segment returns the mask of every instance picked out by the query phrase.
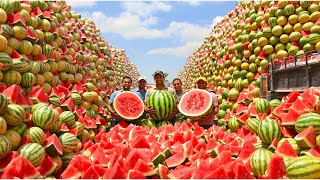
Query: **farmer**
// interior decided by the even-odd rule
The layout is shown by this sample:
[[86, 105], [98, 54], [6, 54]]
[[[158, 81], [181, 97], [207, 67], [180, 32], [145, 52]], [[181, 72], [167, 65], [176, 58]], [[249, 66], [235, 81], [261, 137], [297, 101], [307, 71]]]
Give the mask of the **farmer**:
[[[147, 82], [147, 78], [144, 76], [140, 76], [138, 79], [138, 88], [132, 90], [132, 92], [136, 93], [144, 102], [145, 100], [146, 92], [147, 92], [146, 88]], [[138, 119], [146, 119], [146, 112], [144, 112], [142, 116]]]
[[116, 91], [111, 94], [109, 101], [108, 105], [107, 103], [107, 108], [110, 113], [111, 113], [112, 117], [111, 127], [114, 127], [116, 125], [122, 120], [121, 116], [118, 115], [113, 108], [113, 102], [115, 98], [115, 96], [124, 91], [130, 91], [130, 87], [132, 86], [132, 81], [131, 77], [127, 76], [126, 76], [122, 78], [122, 89]]
[[[185, 93], [182, 88], [182, 83], [181, 79], [177, 78], [176, 78], [174, 79], [173, 79], [172, 83], [175, 90], [175, 97], [177, 104], [178, 107], [178, 105], [180, 100], [183, 94]], [[180, 112], [179, 112], [178, 108], [176, 108], [175, 122], [176, 121], [185, 121], [188, 119]]]
[[[164, 84], [165, 79], [164, 74], [162, 71], [158, 70], [154, 73], [154, 80], [156, 84], [157, 85], [153, 88], [148, 89], [146, 93], [145, 100], [145, 111], [150, 114], [153, 115], [155, 115], [155, 110], [150, 107], [147, 106], [146, 103], [150, 94], [156, 90], [165, 90], [172, 94], [175, 98], [175, 90], [169, 87]], [[175, 110], [174, 112], [170, 114], [168, 118], [169, 120], [173, 118], [175, 114]]]
[[[215, 115], [217, 111], [216, 107], [218, 106], [218, 102], [217, 95], [213, 92], [211, 92], [209, 91], [212, 96], [213, 100], [213, 110], [212, 115], [208, 116], [208, 118], [198, 121], [199, 126], [201, 126], [205, 128], [206, 129], [210, 128], [213, 124], [214, 116]], [[199, 89], [207, 90], [207, 79], [204, 77], [202, 76], [198, 78], [195, 83], [196, 83], [196, 87]]]

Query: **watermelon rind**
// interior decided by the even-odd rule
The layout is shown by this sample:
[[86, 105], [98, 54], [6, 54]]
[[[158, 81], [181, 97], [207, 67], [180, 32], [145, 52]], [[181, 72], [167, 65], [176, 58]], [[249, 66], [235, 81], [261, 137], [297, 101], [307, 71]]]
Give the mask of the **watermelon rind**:
[[116, 96], [113, 102], [113, 107], [116, 112], [123, 118], [126, 120], [134, 120], [139, 118], [144, 112], [144, 103], [140, 97], [136, 94], [133, 92], [127, 91], [123, 91]]
[[160, 152], [159, 152], [157, 156], [154, 156], [156, 157], [152, 160], [154, 165], [157, 165], [163, 162], [166, 158], [165, 154]]

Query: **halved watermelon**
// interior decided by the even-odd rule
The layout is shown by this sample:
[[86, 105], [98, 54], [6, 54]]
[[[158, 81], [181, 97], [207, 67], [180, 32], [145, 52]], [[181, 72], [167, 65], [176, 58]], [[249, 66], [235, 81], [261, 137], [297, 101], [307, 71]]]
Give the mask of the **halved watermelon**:
[[116, 96], [113, 102], [113, 106], [115, 110], [120, 116], [126, 120], [133, 120], [137, 119], [143, 114], [144, 110], [144, 103], [140, 97], [135, 93], [130, 91], [123, 91]]

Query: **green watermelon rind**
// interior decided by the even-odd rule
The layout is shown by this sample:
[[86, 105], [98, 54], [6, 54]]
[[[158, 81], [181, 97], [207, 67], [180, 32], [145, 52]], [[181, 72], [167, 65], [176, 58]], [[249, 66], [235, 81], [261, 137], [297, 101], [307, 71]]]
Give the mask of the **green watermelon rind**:
[[320, 178], [320, 159], [318, 158], [307, 156], [302, 156], [292, 160], [287, 166], [287, 171], [286, 175], [288, 178], [297, 179], [316, 179]]
[[317, 135], [319, 135], [320, 133], [320, 115], [316, 113], [308, 113], [300, 116], [297, 120], [295, 124], [295, 129], [298, 133], [302, 132], [302, 131], [310, 126], [313, 126]]

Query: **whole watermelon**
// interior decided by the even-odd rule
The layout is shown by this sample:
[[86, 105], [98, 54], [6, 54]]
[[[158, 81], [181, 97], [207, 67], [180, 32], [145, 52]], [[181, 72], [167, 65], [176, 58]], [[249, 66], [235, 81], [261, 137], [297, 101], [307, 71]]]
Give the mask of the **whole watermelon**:
[[169, 115], [175, 110], [176, 106], [176, 102], [174, 97], [172, 94], [165, 90], [155, 90], [148, 98], [147, 102], [147, 106], [150, 107], [155, 110], [155, 115], [151, 115], [152, 119], [156, 121], [162, 121], [167, 120]]

